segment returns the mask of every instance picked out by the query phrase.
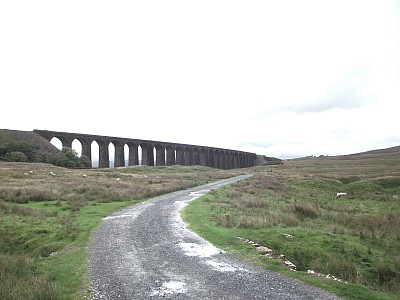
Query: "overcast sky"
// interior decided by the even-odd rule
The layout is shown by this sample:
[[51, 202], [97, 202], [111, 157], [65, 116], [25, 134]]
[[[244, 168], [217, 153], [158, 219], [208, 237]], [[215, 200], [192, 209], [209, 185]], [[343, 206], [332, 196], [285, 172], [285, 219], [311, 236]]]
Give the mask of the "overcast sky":
[[346, 154], [400, 145], [400, 0], [270, 1], [221, 1], [217, 0], [185, 1], [38, 1], [0, 1], [0, 128], [23, 130], [43, 129], [183, 143], [234, 149], [283, 158], [317, 155]]

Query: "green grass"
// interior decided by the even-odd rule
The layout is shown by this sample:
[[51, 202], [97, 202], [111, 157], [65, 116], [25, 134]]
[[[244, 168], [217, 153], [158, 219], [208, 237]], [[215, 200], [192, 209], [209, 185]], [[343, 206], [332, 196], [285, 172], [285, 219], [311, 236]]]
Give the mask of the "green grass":
[[[41, 259], [39, 262], [40, 270], [46, 274], [51, 274], [58, 287], [57, 292], [57, 299], [79, 299], [81, 295], [90, 290], [90, 286], [86, 267], [86, 263], [88, 259], [88, 243], [90, 231], [98, 225], [102, 218], [121, 208], [139, 202], [137, 201], [127, 201], [125, 202], [119, 202], [101, 203], [94, 205], [89, 205], [82, 207], [76, 216], [76, 220], [79, 225], [79, 231], [73, 243], [69, 243], [67, 247], [63, 248], [60, 252], [55, 254], [48, 258]], [[44, 205], [47, 203], [38, 203], [40, 204]]]
[[[89, 289], [86, 266], [87, 256], [87, 249], [90, 231], [98, 225], [101, 219], [119, 208], [139, 202], [137, 201], [116, 202], [104, 203], [93, 203], [80, 208], [78, 213], [67, 209], [67, 203], [60, 203], [56, 201], [47, 202], [35, 202], [24, 205], [6, 204], [2, 203], [3, 206], [15, 207], [12, 213], [0, 218], [1, 224], [0, 229], [1, 244], [0, 252], [16, 259], [29, 262], [27, 269], [33, 270], [52, 292], [47, 292], [55, 299], [79, 299], [85, 286]], [[3, 289], [1, 295], [11, 295], [22, 288], [20, 284], [11, 289], [0, 284]], [[37, 297], [28, 293], [21, 298]], [[29, 287], [23, 290], [29, 291]], [[26, 282], [30, 285], [31, 281]]]
[[[244, 259], [254, 264], [260, 265], [270, 270], [300, 279], [306, 282], [323, 288], [347, 299], [397, 299], [397, 295], [392, 295], [388, 293], [375, 291], [373, 287], [369, 288], [357, 282], [356, 263], [343, 263], [342, 256], [356, 256], [361, 258], [368, 256], [369, 247], [358, 243], [359, 238], [350, 236], [345, 238], [338, 234], [296, 227], [274, 226], [266, 228], [243, 228], [218, 226], [215, 220], [216, 211], [225, 215], [229, 213], [226, 209], [218, 211], [219, 207], [212, 206], [213, 202], [207, 195], [195, 200], [183, 210], [183, 219], [190, 224], [190, 228], [215, 245]], [[277, 261], [262, 257], [255, 251], [253, 247], [242, 243], [237, 237], [244, 237], [273, 249], [275, 253], [285, 254], [286, 258], [293, 262], [304, 271], [295, 273], [286, 269]], [[313, 277], [306, 274], [307, 269], [317, 269], [321, 272], [333, 274], [338, 277], [356, 282], [346, 284]], [[291, 239], [282, 238], [283, 232], [295, 236]], [[331, 261], [330, 266], [325, 262]]]

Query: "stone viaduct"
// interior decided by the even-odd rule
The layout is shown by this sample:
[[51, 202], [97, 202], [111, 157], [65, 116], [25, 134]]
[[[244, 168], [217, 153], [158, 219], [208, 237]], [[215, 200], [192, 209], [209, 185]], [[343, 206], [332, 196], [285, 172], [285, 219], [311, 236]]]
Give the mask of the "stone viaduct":
[[108, 145], [112, 143], [115, 148], [114, 167], [125, 166], [125, 144], [129, 149], [129, 155], [128, 166], [139, 165], [139, 146], [141, 149], [141, 164], [150, 166], [191, 165], [197, 165], [206, 166], [223, 169], [228, 169], [248, 167], [254, 166], [256, 161], [256, 154], [252, 153], [226, 149], [209, 147], [175, 143], [144, 140], [96, 135], [39, 130], [35, 129], [34, 132], [45, 138], [50, 142], [54, 138], [58, 138], [61, 142], [63, 147], [67, 147], [72, 148], [72, 141], [77, 140], [82, 144], [82, 155], [87, 156], [92, 162], [91, 147], [93, 142], [97, 142], [99, 149], [99, 168], [109, 167], [110, 158]]

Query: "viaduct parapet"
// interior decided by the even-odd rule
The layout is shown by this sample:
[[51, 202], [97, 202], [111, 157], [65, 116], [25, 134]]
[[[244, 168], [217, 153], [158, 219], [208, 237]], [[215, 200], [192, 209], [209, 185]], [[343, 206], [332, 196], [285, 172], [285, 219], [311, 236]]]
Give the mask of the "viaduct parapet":
[[177, 143], [155, 141], [97, 135], [39, 130], [35, 129], [34, 132], [45, 138], [50, 142], [54, 138], [58, 138], [61, 142], [63, 147], [67, 147], [72, 148], [72, 141], [77, 140], [82, 144], [82, 155], [87, 156], [92, 162], [92, 152], [91, 147], [93, 142], [97, 142], [99, 149], [99, 168], [105, 168], [110, 167], [109, 163], [110, 161], [109, 144], [111, 143], [115, 146], [114, 167], [125, 166], [125, 145], [127, 145], [129, 150], [128, 155], [128, 166], [139, 165], [139, 146], [141, 149], [141, 165], [156, 166], [186, 165], [184, 166], [197, 165], [206, 166], [223, 169], [241, 168], [254, 166], [256, 161], [256, 154], [252, 153], [226, 149]]

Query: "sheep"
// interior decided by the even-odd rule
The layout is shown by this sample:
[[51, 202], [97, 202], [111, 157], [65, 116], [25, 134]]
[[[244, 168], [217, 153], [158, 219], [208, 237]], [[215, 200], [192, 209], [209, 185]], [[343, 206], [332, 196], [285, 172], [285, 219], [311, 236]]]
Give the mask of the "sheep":
[[50, 177], [51, 176], [55, 176], [56, 175], [52, 172], [49, 172]]
[[83, 174], [82, 177], [86, 178], [87, 176], [87, 174]]
[[338, 192], [336, 195], [337, 198], [344, 197], [342, 196], [347, 196], [347, 193], [343, 192]]

